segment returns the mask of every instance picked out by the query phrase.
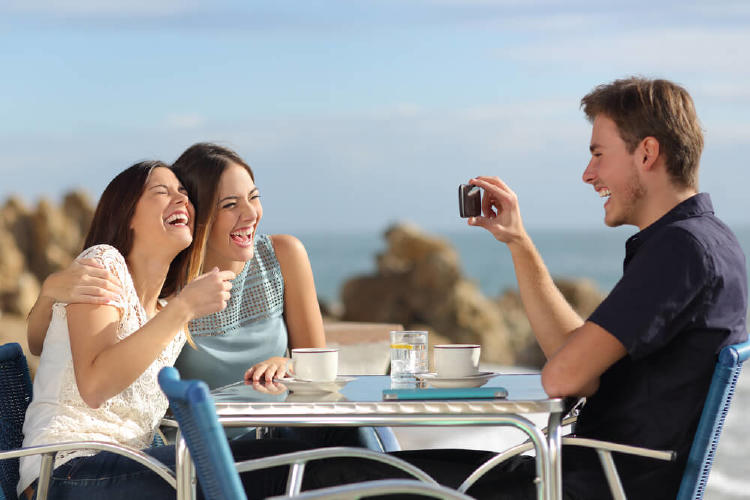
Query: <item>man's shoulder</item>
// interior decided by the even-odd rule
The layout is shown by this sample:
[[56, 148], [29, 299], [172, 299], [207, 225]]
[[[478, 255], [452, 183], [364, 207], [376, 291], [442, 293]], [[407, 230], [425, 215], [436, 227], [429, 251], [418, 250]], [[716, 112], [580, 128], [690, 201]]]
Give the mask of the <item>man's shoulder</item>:
[[652, 245], [659, 247], [665, 245], [683, 247], [711, 254], [720, 248], [725, 250], [732, 249], [742, 252], [739, 242], [732, 230], [722, 221], [712, 213], [700, 215], [677, 220], [663, 226], [652, 238]]

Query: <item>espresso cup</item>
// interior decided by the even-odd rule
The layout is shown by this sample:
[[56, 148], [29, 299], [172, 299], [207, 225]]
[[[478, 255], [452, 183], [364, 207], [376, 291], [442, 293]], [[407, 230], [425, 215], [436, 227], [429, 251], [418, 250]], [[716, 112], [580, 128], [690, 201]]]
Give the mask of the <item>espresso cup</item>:
[[292, 359], [291, 363], [295, 378], [305, 380], [320, 382], [328, 382], [333, 381], [337, 378], [338, 364], [338, 349], [332, 348], [299, 348], [297, 349], [292, 349]]
[[434, 358], [436, 371], [438, 376], [444, 378], [459, 378], [474, 375], [478, 373], [480, 354], [480, 345], [476, 344], [444, 344], [444, 345], [434, 345]]

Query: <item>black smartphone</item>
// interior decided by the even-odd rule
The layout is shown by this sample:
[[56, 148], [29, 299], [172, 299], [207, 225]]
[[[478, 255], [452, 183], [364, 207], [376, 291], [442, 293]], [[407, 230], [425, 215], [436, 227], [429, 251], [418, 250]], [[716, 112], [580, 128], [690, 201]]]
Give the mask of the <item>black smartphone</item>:
[[465, 218], [481, 215], [481, 189], [475, 186], [467, 184], [461, 184], [458, 189], [459, 201], [459, 211], [460, 217]]

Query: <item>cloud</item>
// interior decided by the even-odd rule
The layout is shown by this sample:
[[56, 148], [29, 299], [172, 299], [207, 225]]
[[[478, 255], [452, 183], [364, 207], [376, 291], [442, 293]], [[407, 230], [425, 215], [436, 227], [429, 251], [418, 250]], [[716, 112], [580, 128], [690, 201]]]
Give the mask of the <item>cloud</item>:
[[167, 129], [194, 129], [199, 127], [204, 124], [204, 117], [196, 113], [184, 113], [180, 114], [170, 114], [165, 117], [164, 124]]
[[[720, 69], [723, 74], [747, 75], [750, 71], [750, 53], [744, 48], [750, 46], [750, 32], [746, 29], [735, 28], [720, 28], [664, 28], [614, 33], [610, 36], [570, 36], [551, 44], [547, 41], [504, 47], [495, 51], [498, 57], [538, 67], [547, 67], [549, 72], [557, 72], [561, 68], [573, 64], [591, 68], [622, 67], [642, 68], [643, 72], [666, 73], [670, 72], [703, 73]], [[592, 38], [599, 41], [592, 44]]]

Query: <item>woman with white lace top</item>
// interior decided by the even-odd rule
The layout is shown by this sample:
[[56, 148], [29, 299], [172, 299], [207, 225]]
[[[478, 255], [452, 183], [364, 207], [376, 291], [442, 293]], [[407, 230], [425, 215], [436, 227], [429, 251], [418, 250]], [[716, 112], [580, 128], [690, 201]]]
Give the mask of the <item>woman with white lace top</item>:
[[[173, 364], [186, 339], [183, 326], [194, 318], [221, 310], [226, 306], [234, 272], [215, 269], [188, 282], [197, 272], [190, 259], [194, 210], [183, 187], [169, 168], [160, 162], [141, 162], [123, 171], [106, 188], [97, 207], [81, 256], [116, 278], [121, 292], [106, 304], [75, 303], [56, 303], [52, 306], [51, 320], [43, 340], [42, 354], [34, 382], [34, 397], [26, 412], [23, 447], [79, 440], [96, 440], [146, 449], [168, 405], [155, 380], [161, 367]], [[129, 499], [136, 495], [140, 498], [169, 498], [175, 491], [157, 476], [129, 459], [110, 453], [85, 450], [57, 454], [48, 498]], [[40, 461], [39, 456], [21, 458], [18, 494], [33, 499]], [[144, 450], [166, 463], [174, 462], [174, 449], [169, 446]], [[167, 303], [159, 300], [163, 287], [177, 292]]]
[[[212, 388], [230, 384], [244, 377], [247, 382], [269, 381], [286, 374], [286, 351], [295, 347], [325, 347], [325, 336], [310, 262], [304, 247], [298, 239], [288, 234], [258, 234], [257, 229], [263, 215], [260, 194], [252, 168], [236, 153], [228, 148], [210, 143], [197, 143], [183, 152], [173, 165], [174, 172], [185, 186], [196, 209], [193, 262], [204, 259], [203, 269], [217, 268], [235, 272], [237, 276], [232, 283], [232, 293], [226, 309], [191, 321], [188, 329], [198, 348], [185, 347], [175, 364], [183, 378], [203, 380]], [[37, 353], [48, 321], [50, 302], [57, 300], [100, 302], [115, 300], [120, 292], [117, 280], [90, 260], [77, 259], [70, 267], [47, 278], [43, 284], [42, 292], [29, 318], [28, 332], [30, 351]], [[274, 435], [296, 439], [318, 446], [365, 446], [379, 451], [383, 449], [381, 439], [372, 428], [283, 428], [274, 430]]]

